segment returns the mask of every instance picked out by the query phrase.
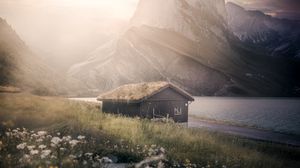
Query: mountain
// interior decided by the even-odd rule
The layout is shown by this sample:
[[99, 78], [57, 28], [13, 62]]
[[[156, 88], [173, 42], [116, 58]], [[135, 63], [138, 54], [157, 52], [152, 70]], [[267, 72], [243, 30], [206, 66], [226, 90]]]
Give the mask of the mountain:
[[0, 18], [0, 81], [0, 85], [5, 86], [15, 86], [34, 93], [42, 95], [59, 95], [67, 93], [70, 85], [66, 84], [68, 80], [64, 78], [64, 76], [59, 74], [49, 67], [47, 65], [42, 59], [35, 55], [21, 39], [13, 29], [4, 19]]
[[300, 22], [291, 20], [284, 19], [280, 19], [269, 16], [259, 11], [248, 11], [241, 7], [233, 3], [226, 3], [226, 8], [228, 12], [228, 24], [231, 30], [234, 34], [237, 37], [248, 46], [265, 53], [267, 53], [271, 56], [281, 57], [296, 58], [300, 59]]
[[[87, 60], [73, 66], [69, 71], [69, 75], [84, 82], [86, 87], [99, 91], [105, 91], [123, 84], [136, 82], [147, 81], [165, 80], [173, 82], [194, 95], [226, 95], [261, 96], [266, 95], [271, 96], [290, 95], [294, 92], [295, 82], [291, 82], [295, 71], [293, 63], [283, 61], [278, 59], [268, 58], [253, 52], [243, 45], [240, 45], [240, 41], [231, 33], [228, 25], [227, 14], [224, 0], [146, 0], [141, 0], [139, 3], [130, 25], [127, 31], [116, 39], [111, 41], [92, 52]], [[271, 66], [264, 66], [269, 63]]]

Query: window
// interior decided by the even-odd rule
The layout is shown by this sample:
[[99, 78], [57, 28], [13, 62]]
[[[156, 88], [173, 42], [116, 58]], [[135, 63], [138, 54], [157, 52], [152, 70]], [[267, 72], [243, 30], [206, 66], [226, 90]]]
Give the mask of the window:
[[174, 110], [174, 115], [182, 115], [182, 109], [180, 108], [175, 107]]

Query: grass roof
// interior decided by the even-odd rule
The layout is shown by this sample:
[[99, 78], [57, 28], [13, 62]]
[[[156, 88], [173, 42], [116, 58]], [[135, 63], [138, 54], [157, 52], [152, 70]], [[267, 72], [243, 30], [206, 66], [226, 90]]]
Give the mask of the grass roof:
[[120, 101], [140, 101], [149, 97], [162, 90], [168, 87], [171, 87], [188, 97], [191, 97], [190, 99], [194, 99], [189, 95], [189, 94], [170, 83], [164, 81], [161, 81], [157, 82], [139, 83], [133, 84], [129, 84], [121, 86], [113, 90], [98, 96], [97, 100], [101, 101], [105, 100]]
[[148, 83], [143, 83], [129, 84], [121, 86], [113, 90], [98, 96], [98, 100], [116, 100], [133, 101], [137, 101], [149, 96], [158, 91], [168, 86], [170, 84], [167, 82], [150, 82]]

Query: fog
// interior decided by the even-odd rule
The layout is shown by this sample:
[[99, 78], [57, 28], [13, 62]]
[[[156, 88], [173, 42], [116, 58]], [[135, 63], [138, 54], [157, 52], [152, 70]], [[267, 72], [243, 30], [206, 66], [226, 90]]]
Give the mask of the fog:
[[46, 60], [51, 66], [65, 70], [75, 63], [85, 59], [89, 53], [109, 39], [114, 37], [122, 31], [133, 14], [137, 4], [137, 0], [52, 0], [0, 0], [0, 17], [6, 19], [7, 21], [31, 49], [39, 56]]

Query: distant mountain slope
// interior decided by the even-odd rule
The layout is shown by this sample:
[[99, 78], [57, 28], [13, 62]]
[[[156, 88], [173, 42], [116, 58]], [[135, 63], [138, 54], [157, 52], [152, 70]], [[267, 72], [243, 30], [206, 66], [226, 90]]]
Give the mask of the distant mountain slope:
[[226, 6], [228, 13], [228, 23], [231, 30], [239, 39], [247, 45], [254, 48], [262, 50], [262, 52], [266, 52], [270, 55], [279, 57], [300, 58], [300, 22], [296, 21], [274, 18], [263, 13], [259, 11], [248, 11], [241, 7], [233, 3], [228, 2]]
[[295, 78], [294, 74], [295, 70], [291, 63], [271, 58], [266, 58], [249, 50], [234, 37], [227, 24], [227, 14], [224, 0], [146, 0], [141, 0], [131, 21], [131, 25], [127, 32], [114, 41], [109, 42], [105, 45], [100, 47], [94, 52], [90, 56], [88, 60], [72, 67], [69, 72], [70, 76], [74, 77], [83, 81], [88, 88], [96, 89], [103, 91], [113, 88], [122, 84], [144, 81], [151, 81], [162, 80], [171, 81], [195, 95], [224, 95], [273, 96], [292, 95], [293, 89], [296, 85], [292, 78]]
[[21, 40], [17, 34], [8, 24], [5, 20], [0, 18], [0, 85], [9, 85], [16, 86], [25, 90], [31, 91], [37, 94], [66, 94], [69, 88], [66, 84], [67, 80], [62, 76], [64, 75], [59, 75], [55, 72], [49, 67], [27, 47], [25, 43]]

